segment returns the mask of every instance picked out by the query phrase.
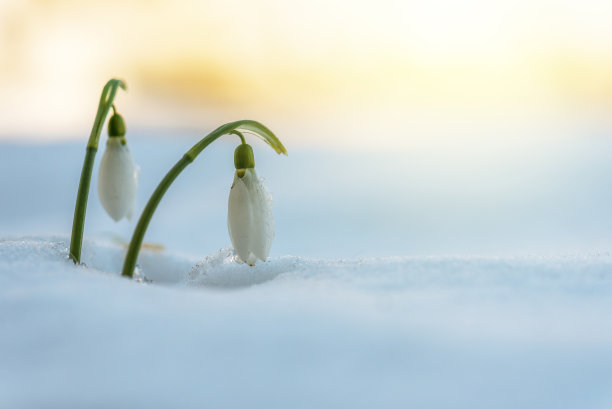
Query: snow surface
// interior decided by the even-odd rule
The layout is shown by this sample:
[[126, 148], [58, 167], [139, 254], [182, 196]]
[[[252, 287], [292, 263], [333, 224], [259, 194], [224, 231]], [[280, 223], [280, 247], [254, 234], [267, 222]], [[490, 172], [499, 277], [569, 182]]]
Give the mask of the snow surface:
[[0, 408], [132, 407], [237, 408], [607, 408], [612, 406], [612, 254], [599, 254], [586, 257], [514, 258], [476, 257], [411, 257], [326, 260], [284, 256], [250, 267], [235, 262], [231, 249], [222, 249], [200, 261], [153, 250], [142, 250], [140, 283], [119, 277], [125, 247], [116, 244], [87, 241], [83, 250], [85, 266], [75, 266], [68, 260], [67, 237], [29, 237], [0, 241]]
[[[99, 203], [95, 176], [92, 182], [85, 228], [83, 266], [75, 266], [66, 258], [74, 204], [85, 147], [83, 141], [43, 145], [0, 142], [0, 408], [467, 408], [544, 408], [609, 409], [612, 403], [612, 173], [610, 130], [580, 126], [552, 132], [451, 139], [437, 145], [424, 142], [407, 150], [356, 152], [289, 148], [289, 158], [279, 157], [261, 143], [254, 142], [258, 174], [265, 178], [273, 196], [276, 233], [269, 260], [252, 268], [234, 262], [227, 231], [227, 201], [233, 173], [232, 141], [206, 150], [172, 185], [151, 222], [139, 260], [139, 280], [129, 281], [118, 276], [135, 223], [112, 223]], [[137, 215], [163, 175], [201, 135], [195, 134], [160, 138], [131, 134], [128, 142], [141, 171]]]

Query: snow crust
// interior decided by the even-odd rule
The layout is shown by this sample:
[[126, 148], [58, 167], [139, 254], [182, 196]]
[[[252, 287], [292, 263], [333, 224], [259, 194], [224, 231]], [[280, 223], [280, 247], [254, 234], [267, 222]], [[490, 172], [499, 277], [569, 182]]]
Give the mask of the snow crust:
[[0, 408], [125, 408], [130, 407], [239, 408], [610, 408], [612, 403], [612, 257], [608, 253], [569, 257], [410, 257], [347, 259], [315, 259], [291, 256], [273, 258], [254, 267], [236, 263], [231, 249], [222, 249], [200, 260], [159, 250], [143, 249], [140, 265], [143, 283], [119, 278], [125, 247], [110, 242], [86, 241], [83, 253], [86, 266], [75, 266], [68, 260], [67, 237], [27, 237], [0, 241]]

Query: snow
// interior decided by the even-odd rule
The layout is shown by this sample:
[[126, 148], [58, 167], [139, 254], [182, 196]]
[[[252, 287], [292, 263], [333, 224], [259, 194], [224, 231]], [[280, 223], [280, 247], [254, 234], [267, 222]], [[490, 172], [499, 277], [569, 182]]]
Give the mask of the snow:
[[[246, 408], [612, 408], [612, 265], [612, 184], [608, 140], [561, 138], [552, 146], [518, 144], [515, 151], [470, 153], [472, 146], [455, 154], [415, 148], [416, 152], [327, 152], [289, 149], [289, 158], [281, 157], [254, 143], [259, 175], [264, 177], [274, 197], [276, 236], [269, 261], [251, 267], [237, 263], [230, 247], [226, 221], [228, 195], [232, 177], [232, 145], [220, 144], [189, 167], [165, 195], [146, 234], [137, 281], [119, 276], [134, 223], [112, 223], [99, 203], [94, 179], [90, 194], [81, 267], [68, 260], [69, 233], [84, 144], [33, 145], [0, 143], [0, 394], [0, 408], [134, 408]], [[161, 177], [193, 142], [196, 136], [169, 140], [134, 138], [128, 142], [141, 171], [137, 215]]]
[[0, 362], [0, 407], [22, 408], [39, 407], [216, 407], [369, 408], [373, 407], [494, 408], [541, 407], [570, 408], [608, 408], [612, 403], [612, 273], [612, 254], [585, 257], [525, 258], [465, 257], [410, 257], [331, 260], [284, 256], [251, 267], [235, 262], [231, 249], [223, 249], [199, 261], [147, 249], [141, 255], [142, 272], [154, 283], [130, 281], [118, 276], [124, 247], [106, 243], [87, 242], [84, 251], [86, 266], [75, 266], [67, 259], [68, 238], [33, 237], [0, 241]]

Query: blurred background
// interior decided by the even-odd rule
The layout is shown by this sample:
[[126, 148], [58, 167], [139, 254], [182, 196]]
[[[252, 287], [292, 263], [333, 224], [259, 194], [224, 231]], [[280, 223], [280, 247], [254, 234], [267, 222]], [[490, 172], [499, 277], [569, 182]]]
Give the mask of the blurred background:
[[[116, 97], [116, 105], [127, 121], [131, 149], [142, 169], [139, 211], [164, 173], [196, 141], [218, 125], [237, 119], [255, 119], [271, 127], [286, 145], [290, 156], [279, 158], [262, 143], [254, 142], [259, 174], [265, 177], [276, 201], [277, 236], [272, 253], [325, 257], [350, 257], [427, 254], [488, 254], [605, 251], [612, 247], [612, 165], [612, 2], [601, 0], [426, 1], [394, 0], [363, 1], [195, 0], [155, 1], [1, 0], [0, 9], [0, 164], [2, 188], [0, 235], [69, 234], [83, 152], [104, 83], [111, 77], [125, 78], [129, 89]], [[146, 238], [175, 250], [205, 255], [229, 243], [225, 222], [227, 194], [231, 180], [233, 139], [227, 137], [198, 161], [163, 201]], [[98, 202], [93, 181], [85, 236], [116, 235], [128, 241], [135, 223], [111, 224]]]

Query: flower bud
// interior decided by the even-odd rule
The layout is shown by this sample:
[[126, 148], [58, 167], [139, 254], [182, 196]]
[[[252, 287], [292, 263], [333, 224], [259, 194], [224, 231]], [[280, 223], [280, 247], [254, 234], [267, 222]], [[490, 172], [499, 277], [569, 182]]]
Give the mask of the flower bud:
[[[254, 266], [257, 259], [264, 261], [268, 257], [274, 235], [274, 224], [272, 212], [272, 198], [252, 167], [246, 169], [237, 169], [229, 196], [228, 209], [228, 228], [233, 247], [240, 260]], [[241, 170], [242, 176], [238, 174]]]
[[134, 164], [132, 156], [125, 142], [125, 138], [113, 137], [109, 137], [106, 144], [106, 149], [100, 164], [98, 182], [98, 192], [101, 203], [110, 217], [117, 221], [125, 217], [130, 221], [135, 205], [136, 193], [137, 189], [139, 168]]

